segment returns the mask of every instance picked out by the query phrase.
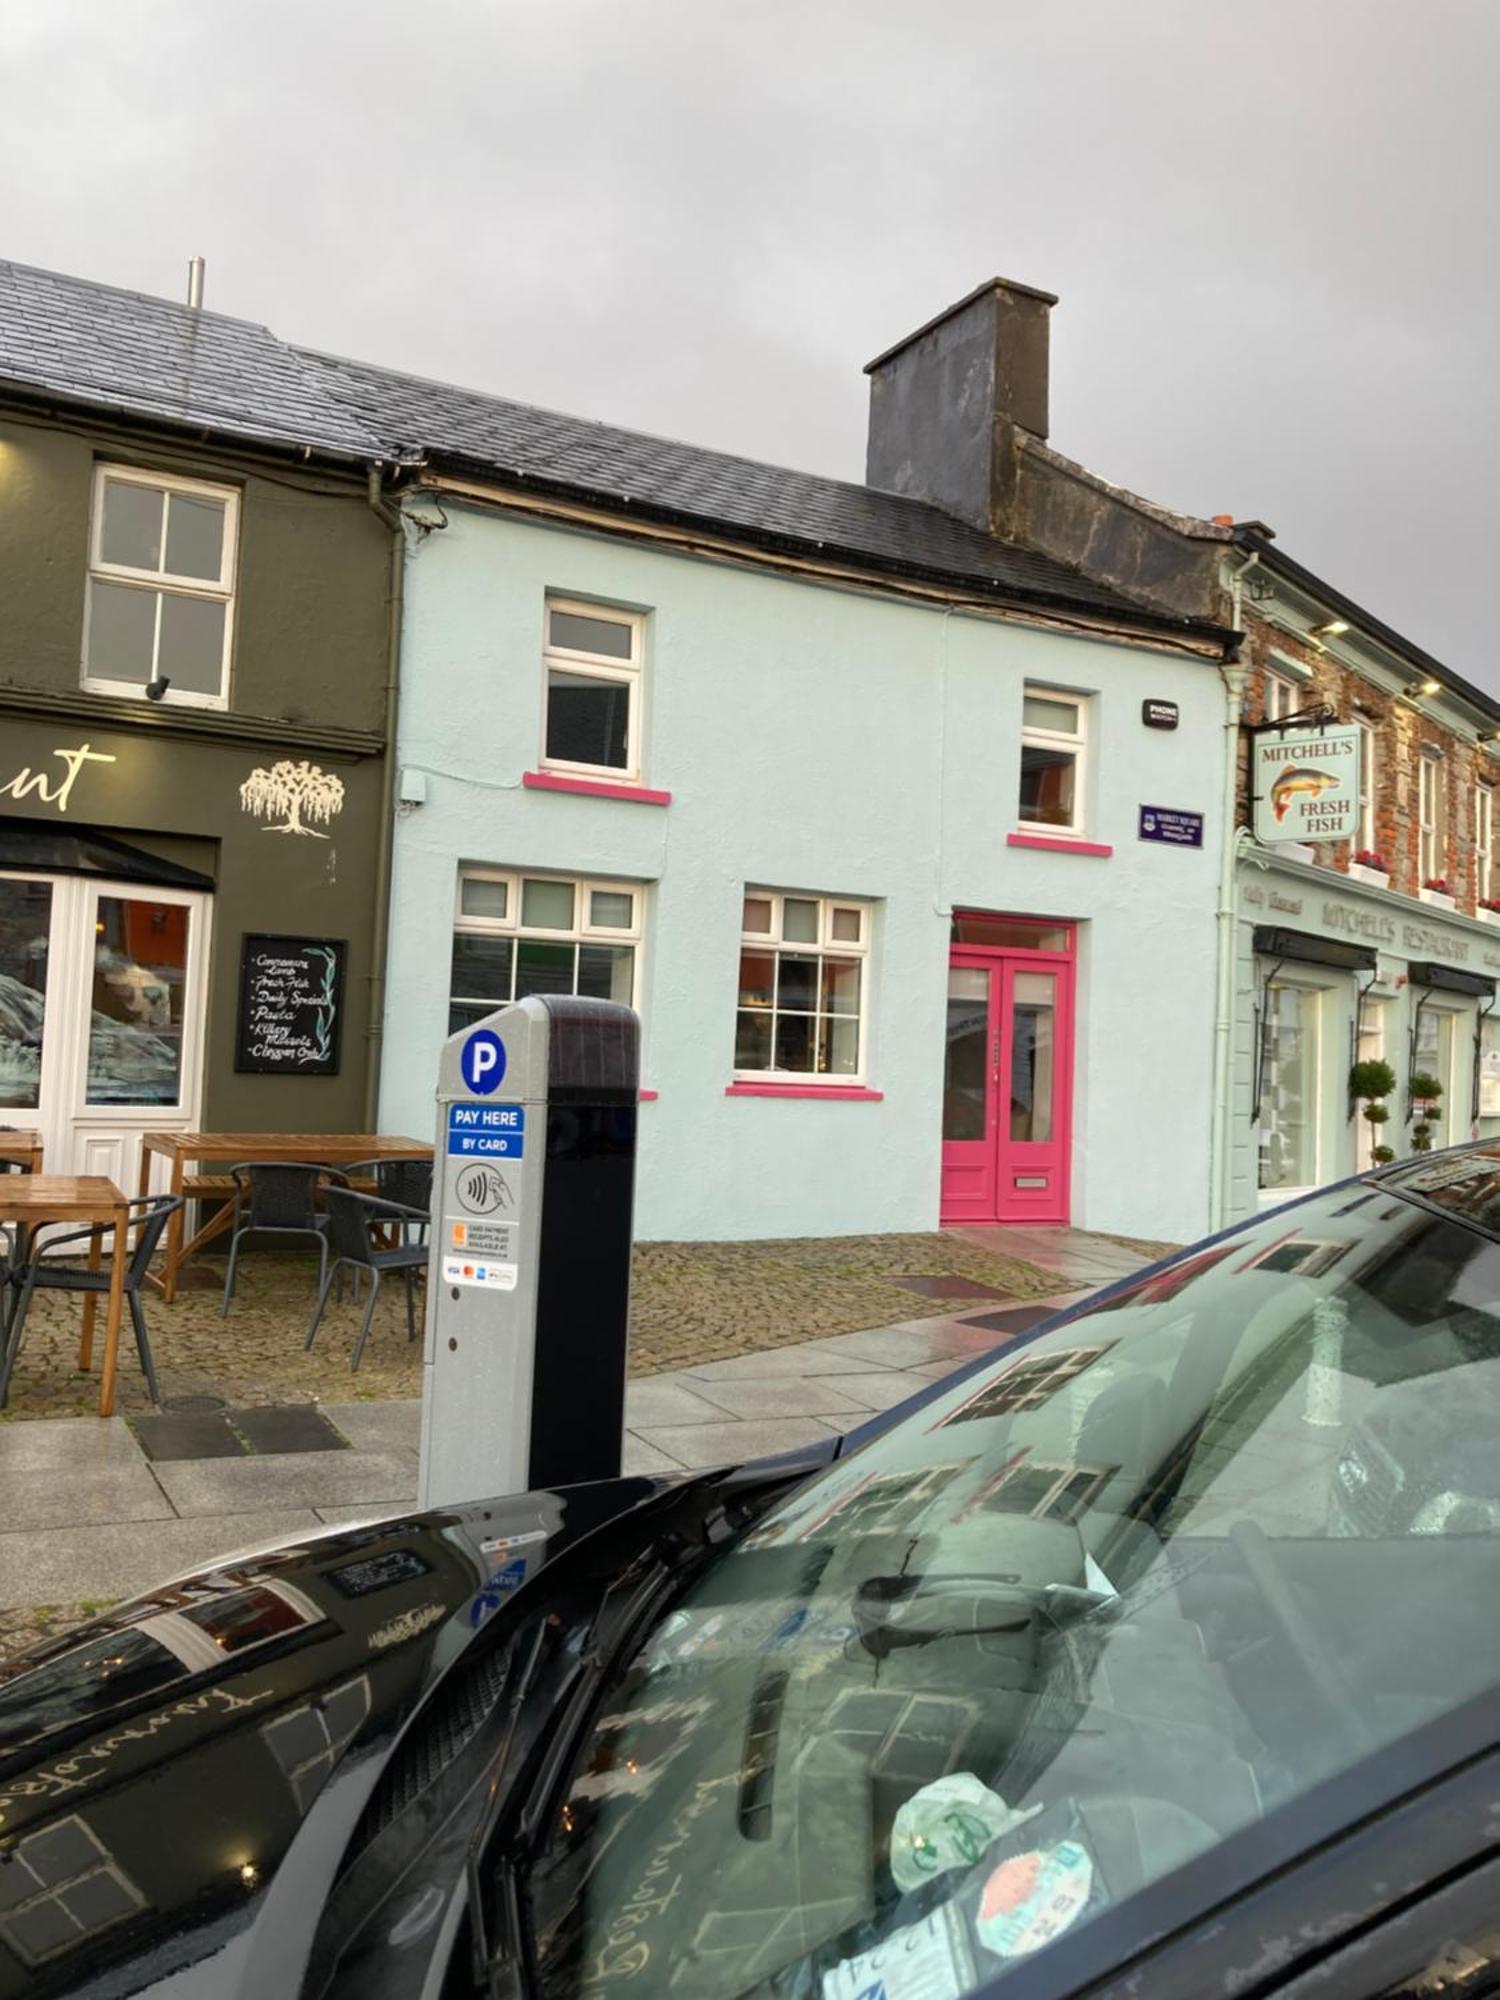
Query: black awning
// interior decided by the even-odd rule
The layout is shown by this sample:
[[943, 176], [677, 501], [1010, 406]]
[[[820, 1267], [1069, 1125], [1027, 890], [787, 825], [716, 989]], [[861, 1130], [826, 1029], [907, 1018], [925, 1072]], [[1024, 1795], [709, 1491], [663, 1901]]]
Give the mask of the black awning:
[[213, 891], [213, 878], [122, 842], [100, 829], [89, 826], [64, 826], [0, 816], [0, 869], [89, 876], [188, 890]]
[[1291, 929], [1273, 926], [1256, 926], [1253, 935], [1254, 953], [1279, 961], [1318, 964], [1342, 970], [1374, 972], [1378, 966], [1375, 948]]
[[1408, 968], [1409, 983], [1414, 988], [1420, 987], [1494, 999], [1497, 981], [1492, 977], [1439, 963], [1413, 961]]

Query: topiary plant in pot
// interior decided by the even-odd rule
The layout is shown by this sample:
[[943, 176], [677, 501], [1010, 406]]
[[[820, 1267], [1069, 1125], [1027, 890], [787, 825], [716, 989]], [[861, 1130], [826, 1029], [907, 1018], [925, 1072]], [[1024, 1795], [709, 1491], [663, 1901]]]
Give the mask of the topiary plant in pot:
[[1413, 1124], [1411, 1137], [1414, 1150], [1425, 1152], [1431, 1149], [1433, 1138], [1432, 1115], [1443, 1092], [1442, 1081], [1430, 1073], [1414, 1071], [1409, 1080], [1409, 1087], [1417, 1122]]
[[1390, 1064], [1380, 1059], [1367, 1059], [1355, 1063], [1350, 1071], [1349, 1088], [1351, 1097], [1363, 1105], [1363, 1116], [1370, 1127], [1371, 1159], [1374, 1164], [1383, 1164], [1394, 1157], [1392, 1150], [1376, 1143], [1380, 1137], [1379, 1129], [1389, 1118], [1389, 1107], [1384, 1101], [1395, 1090], [1397, 1082], [1396, 1073]]

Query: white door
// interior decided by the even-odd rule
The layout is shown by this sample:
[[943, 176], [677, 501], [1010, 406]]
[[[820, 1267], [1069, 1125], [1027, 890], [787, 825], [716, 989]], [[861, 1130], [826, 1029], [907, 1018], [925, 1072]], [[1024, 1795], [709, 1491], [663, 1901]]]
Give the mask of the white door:
[[39, 1130], [49, 1172], [104, 1174], [134, 1194], [143, 1130], [189, 1129], [197, 1120], [200, 1089], [209, 901], [197, 892], [71, 876], [0, 874], [0, 1122]]

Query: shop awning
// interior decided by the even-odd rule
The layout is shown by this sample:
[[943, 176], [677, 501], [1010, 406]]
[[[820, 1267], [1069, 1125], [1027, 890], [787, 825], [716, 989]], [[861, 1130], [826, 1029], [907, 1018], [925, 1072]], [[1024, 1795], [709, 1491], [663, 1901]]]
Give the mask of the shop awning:
[[0, 816], [0, 870], [91, 876], [187, 890], [213, 891], [213, 878], [122, 842], [100, 829], [84, 825], [66, 827]]
[[1281, 961], [1314, 964], [1350, 971], [1376, 971], [1378, 953], [1371, 947], [1278, 926], [1256, 926], [1253, 935], [1254, 951], [1258, 955]]
[[1425, 988], [1493, 999], [1496, 992], [1496, 980], [1488, 976], [1436, 962], [1414, 962], [1408, 966], [1409, 984], [1414, 988]]

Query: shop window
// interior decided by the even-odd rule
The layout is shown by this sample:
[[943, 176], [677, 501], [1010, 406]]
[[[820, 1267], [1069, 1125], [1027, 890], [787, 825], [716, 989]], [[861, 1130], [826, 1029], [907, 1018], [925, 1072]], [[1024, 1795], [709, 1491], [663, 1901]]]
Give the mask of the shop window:
[[817, 1075], [852, 1084], [862, 1081], [867, 1020], [867, 959], [871, 915], [869, 905], [836, 898], [807, 896], [750, 888], [744, 896], [735, 1053], [736, 1077], [797, 1080]]
[[1494, 898], [1493, 841], [1493, 787], [1481, 782], [1474, 787], [1474, 845], [1476, 864], [1476, 896], [1481, 903]]
[[1481, 1014], [1479, 1025], [1478, 1117], [1482, 1120], [1500, 1120], [1500, 1019], [1492, 1013]]
[[640, 617], [593, 604], [550, 598], [546, 602], [545, 684], [543, 764], [546, 769], [607, 777], [624, 783], [640, 779], [642, 624]]
[[[1358, 1002], [1358, 1026], [1356, 1040], [1356, 1062], [1386, 1060], [1386, 1002], [1362, 994]], [[1356, 1172], [1369, 1171], [1375, 1163], [1372, 1158], [1373, 1149], [1379, 1145], [1392, 1145], [1398, 1135], [1393, 1121], [1399, 1116], [1399, 1101], [1387, 1105], [1392, 1119], [1384, 1124], [1372, 1125], [1364, 1115], [1365, 1105], [1359, 1104], [1356, 1117]]]
[[1359, 826], [1356, 842], [1357, 852], [1378, 852], [1377, 833], [1378, 736], [1375, 723], [1368, 718], [1355, 717], [1359, 746]]
[[450, 977], [450, 1033], [466, 1026], [503, 1005], [533, 994], [571, 994], [635, 1005], [644, 889], [636, 883], [565, 878], [479, 868], [462, 871], [459, 881]]
[[103, 465], [96, 473], [84, 637], [83, 686], [91, 691], [130, 696], [151, 695], [168, 703], [220, 707], [226, 704], [231, 643], [238, 502], [234, 489]]
[[1430, 745], [1424, 745], [1418, 760], [1419, 782], [1419, 839], [1420, 879], [1423, 885], [1446, 878], [1448, 837], [1447, 832], [1446, 767], [1441, 751]]
[[1461, 1017], [1426, 1000], [1420, 1005], [1414, 1041], [1413, 1071], [1436, 1077], [1442, 1085], [1442, 1095], [1422, 1117], [1431, 1128], [1430, 1149], [1440, 1149], [1468, 1135], [1469, 1108], [1466, 1083], [1462, 1086], [1463, 1102], [1455, 1104], [1455, 1085], [1458, 1080], [1455, 1063]]
[[1259, 1184], [1262, 1190], [1283, 1192], [1316, 1186], [1319, 1180], [1318, 1116], [1320, 1060], [1320, 994], [1315, 990], [1271, 979], [1265, 986], [1262, 999], [1259, 1141]]
[[1023, 692], [1019, 817], [1023, 826], [1064, 834], [1079, 834], [1084, 830], [1085, 794], [1085, 762], [1088, 710], [1087, 698], [1027, 685]]

